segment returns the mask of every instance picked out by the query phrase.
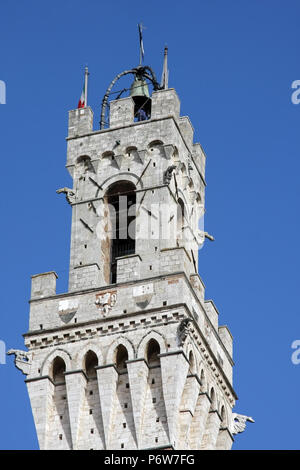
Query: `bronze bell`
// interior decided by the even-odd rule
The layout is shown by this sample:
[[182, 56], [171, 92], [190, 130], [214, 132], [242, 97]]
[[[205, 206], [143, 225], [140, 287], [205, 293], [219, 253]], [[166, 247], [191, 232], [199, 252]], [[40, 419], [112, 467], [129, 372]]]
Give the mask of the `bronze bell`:
[[151, 100], [147, 83], [143, 78], [136, 76], [131, 86], [130, 95], [133, 99], [135, 104], [134, 113], [135, 118], [139, 120], [144, 120], [150, 118], [151, 110]]

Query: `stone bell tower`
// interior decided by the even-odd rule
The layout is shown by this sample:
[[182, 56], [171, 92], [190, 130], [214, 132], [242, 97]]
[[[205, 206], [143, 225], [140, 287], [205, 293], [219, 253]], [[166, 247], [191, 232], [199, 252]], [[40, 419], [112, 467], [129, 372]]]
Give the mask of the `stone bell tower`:
[[[70, 111], [67, 142], [67, 168], [73, 179], [73, 189], [63, 188], [57, 191], [64, 193], [72, 211], [70, 268], [68, 293], [56, 294], [56, 273], [52, 271], [32, 276], [29, 330], [24, 336], [28, 352], [10, 351], [16, 355], [16, 365], [25, 373], [40, 449], [230, 449], [239, 423], [248, 418], [231, 412], [237, 398], [232, 385], [232, 337], [228, 328], [218, 324], [219, 312], [212, 300], [205, 300], [205, 287], [198, 273], [198, 249], [208, 234], [201, 229], [205, 192], [205, 155], [200, 143], [193, 143], [193, 128], [188, 116], [180, 116], [180, 101], [174, 89], [159, 86], [150, 67], [139, 67], [117, 76], [104, 95], [100, 130], [93, 130], [93, 110], [88, 106]], [[110, 102], [109, 125], [104, 124], [108, 99], [115, 80], [126, 74], [135, 75], [129, 98], [120, 98]], [[147, 81], [153, 86], [153, 93], [149, 93]]]

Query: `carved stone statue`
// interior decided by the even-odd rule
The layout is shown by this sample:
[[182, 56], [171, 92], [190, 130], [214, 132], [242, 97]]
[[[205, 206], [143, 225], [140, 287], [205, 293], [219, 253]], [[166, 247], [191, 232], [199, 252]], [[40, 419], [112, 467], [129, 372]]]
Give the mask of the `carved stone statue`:
[[241, 433], [245, 430], [247, 421], [250, 422], [254, 423], [255, 422], [252, 417], [248, 417], [248, 416], [235, 413], [232, 413], [231, 433], [234, 435], [235, 434]]
[[180, 323], [178, 327], [178, 338], [180, 346], [183, 346], [186, 339], [188, 335], [189, 330], [189, 326], [192, 321], [192, 319], [188, 318], [184, 318]]
[[72, 189], [65, 187], [63, 188], [61, 188], [56, 191], [57, 194], [64, 193], [66, 195], [66, 199], [69, 204], [71, 204], [75, 202], [75, 193]]
[[31, 363], [29, 357], [29, 353], [25, 351], [14, 349], [10, 349], [7, 353], [7, 355], [11, 355], [14, 354], [15, 356], [14, 363], [17, 368], [22, 371], [23, 374], [26, 375], [28, 374], [30, 369]]
[[175, 165], [171, 165], [173, 166], [169, 166], [166, 171], [165, 171], [163, 180], [164, 184], [170, 184], [173, 172], [176, 167]]

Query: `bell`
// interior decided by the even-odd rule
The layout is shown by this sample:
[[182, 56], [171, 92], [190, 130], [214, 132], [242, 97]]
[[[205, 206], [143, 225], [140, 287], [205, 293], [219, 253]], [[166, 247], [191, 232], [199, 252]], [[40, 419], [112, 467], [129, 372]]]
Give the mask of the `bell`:
[[139, 77], [135, 76], [135, 78], [131, 86], [130, 95], [133, 99], [135, 104], [134, 115], [137, 120], [144, 120], [150, 118], [151, 108], [151, 100], [149, 92], [148, 86], [145, 80]]

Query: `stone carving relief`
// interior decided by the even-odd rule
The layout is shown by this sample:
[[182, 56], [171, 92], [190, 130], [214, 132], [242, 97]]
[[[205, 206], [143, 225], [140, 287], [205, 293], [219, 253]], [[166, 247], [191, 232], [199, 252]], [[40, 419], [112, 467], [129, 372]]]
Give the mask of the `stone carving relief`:
[[178, 335], [178, 341], [180, 346], [183, 346], [188, 335], [189, 331], [190, 323], [192, 323], [192, 319], [188, 318], [184, 318], [180, 323], [178, 327], [177, 333]]
[[236, 434], [241, 433], [245, 430], [247, 421], [253, 423], [255, 422], [252, 417], [248, 417], [248, 416], [235, 413], [232, 413], [232, 420], [231, 424], [230, 429], [231, 434]]
[[62, 193], [66, 195], [66, 199], [69, 204], [71, 204], [75, 203], [76, 199], [76, 197], [75, 193], [72, 189], [65, 187], [57, 190], [56, 191], [57, 194], [61, 194]]
[[176, 167], [175, 165], [170, 165], [164, 173], [163, 182], [165, 184], [170, 184], [172, 178], [172, 174]]
[[108, 315], [113, 306], [116, 304], [117, 298], [117, 292], [115, 291], [113, 292], [108, 292], [96, 295], [96, 299], [95, 303], [96, 305], [99, 309], [101, 313], [104, 317]]
[[14, 363], [16, 367], [20, 370], [21, 370], [24, 375], [28, 375], [31, 367], [30, 356], [28, 352], [20, 350], [14, 349], [10, 349], [7, 353], [7, 355], [15, 355]]

